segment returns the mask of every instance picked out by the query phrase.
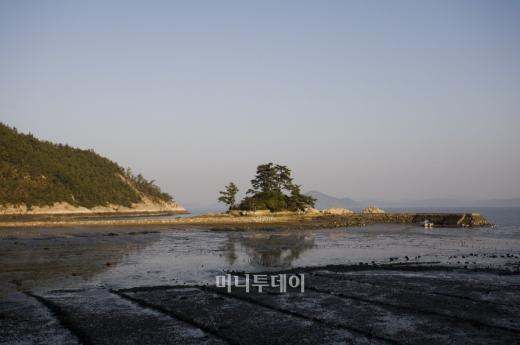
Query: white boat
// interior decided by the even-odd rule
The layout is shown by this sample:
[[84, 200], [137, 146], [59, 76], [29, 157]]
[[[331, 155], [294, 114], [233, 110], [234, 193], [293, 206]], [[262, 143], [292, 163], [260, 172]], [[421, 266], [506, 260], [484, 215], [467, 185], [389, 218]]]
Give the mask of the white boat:
[[428, 220], [424, 220], [422, 223], [425, 229], [426, 228], [432, 228], [434, 227], [434, 223]]

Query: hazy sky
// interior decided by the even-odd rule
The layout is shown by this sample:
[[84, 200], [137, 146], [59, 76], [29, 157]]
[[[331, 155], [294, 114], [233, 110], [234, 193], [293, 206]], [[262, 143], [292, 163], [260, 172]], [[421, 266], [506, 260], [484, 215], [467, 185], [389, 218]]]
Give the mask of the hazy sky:
[[38, 137], [94, 150], [153, 179], [187, 206], [214, 202], [221, 187], [232, 179], [245, 191], [258, 164], [271, 161], [289, 166], [304, 190], [315, 189], [338, 196], [400, 200], [445, 197], [475, 199], [520, 197], [520, 1], [182, 1], [34, 1], [0, 0], [0, 120]]

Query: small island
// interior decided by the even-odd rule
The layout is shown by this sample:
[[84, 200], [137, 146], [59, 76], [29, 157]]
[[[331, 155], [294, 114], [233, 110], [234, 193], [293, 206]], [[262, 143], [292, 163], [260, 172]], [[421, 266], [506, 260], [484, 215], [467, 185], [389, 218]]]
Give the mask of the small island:
[[240, 203], [236, 204], [236, 195], [239, 190], [235, 183], [231, 182], [226, 186], [224, 191], [221, 191], [218, 200], [228, 205], [230, 212], [235, 211], [262, 211], [279, 212], [288, 211], [293, 212], [304, 211], [314, 206], [316, 200], [314, 197], [302, 194], [300, 185], [295, 184], [291, 175], [291, 170], [286, 166], [270, 163], [258, 165], [255, 177], [251, 181], [252, 187], [246, 192], [246, 196]]

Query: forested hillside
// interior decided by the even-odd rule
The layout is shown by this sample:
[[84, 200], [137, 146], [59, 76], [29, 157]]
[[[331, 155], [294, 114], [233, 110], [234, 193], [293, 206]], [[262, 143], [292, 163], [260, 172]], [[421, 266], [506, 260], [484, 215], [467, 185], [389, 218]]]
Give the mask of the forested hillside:
[[16, 129], [0, 123], [0, 205], [10, 204], [15, 205], [24, 204], [28, 207], [50, 205], [56, 202], [66, 202], [72, 205], [90, 208], [97, 206], [105, 206], [109, 204], [127, 206], [142, 201], [144, 196], [156, 201], [172, 201], [172, 197], [166, 193], [161, 192], [160, 188], [140, 175], [134, 176], [129, 170], [125, 170], [116, 163], [97, 154], [92, 150], [83, 150], [60, 144], [39, 140], [32, 135], [19, 133]]

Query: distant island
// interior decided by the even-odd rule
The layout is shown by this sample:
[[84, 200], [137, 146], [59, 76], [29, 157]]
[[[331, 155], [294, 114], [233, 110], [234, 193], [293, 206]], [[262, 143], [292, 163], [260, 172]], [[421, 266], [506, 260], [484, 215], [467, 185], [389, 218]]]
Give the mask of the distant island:
[[0, 215], [21, 214], [83, 214], [171, 212], [185, 212], [185, 209], [176, 203], [171, 195], [162, 191], [154, 182], [146, 179], [140, 174], [134, 175], [130, 169], [125, 169], [114, 162], [97, 154], [92, 150], [84, 150], [37, 139], [31, 134], [24, 134], [0, 122]]

